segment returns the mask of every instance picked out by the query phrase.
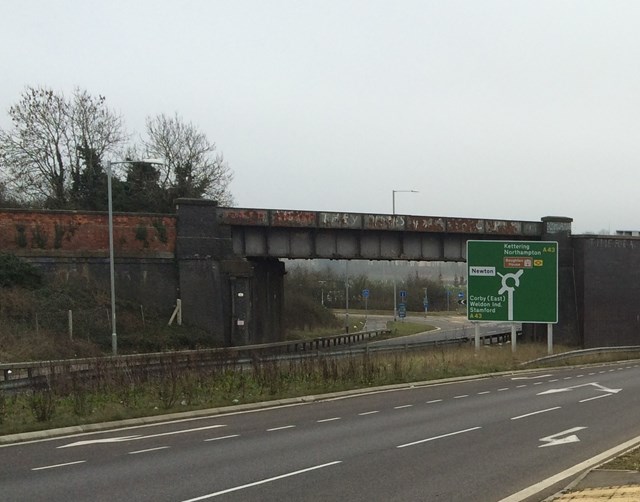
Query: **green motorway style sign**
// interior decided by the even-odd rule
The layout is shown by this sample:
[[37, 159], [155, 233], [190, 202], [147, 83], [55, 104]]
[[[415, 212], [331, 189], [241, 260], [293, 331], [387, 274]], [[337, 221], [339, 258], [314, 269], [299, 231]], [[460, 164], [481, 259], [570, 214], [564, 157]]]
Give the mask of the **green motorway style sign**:
[[467, 316], [470, 321], [491, 321], [549, 323], [557, 323], [558, 303], [558, 242], [524, 241], [467, 241], [467, 274], [468, 281]]

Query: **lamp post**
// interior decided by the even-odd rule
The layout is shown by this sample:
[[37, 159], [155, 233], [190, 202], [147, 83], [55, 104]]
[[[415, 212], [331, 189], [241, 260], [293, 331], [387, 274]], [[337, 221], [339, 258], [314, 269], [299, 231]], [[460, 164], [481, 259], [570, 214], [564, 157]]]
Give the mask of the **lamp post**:
[[[398, 320], [397, 319], [397, 294], [396, 281], [395, 270], [393, 270], [393, 293], [394, 297], [393, 304], [393, 311], [394, 321]], [[396, 212], [395, 209], [395, 193], [420, 193], [415, 190], [392, 190], [392, 213], [395, 217]]]
[[106, 163], [107, 177], [108, 205], [108, 221], [109, 243], [110, 286], [111, 304], [112, 346], [112, 355], [117, 356], [117, 341], [116, 318], [115, 276], [114, 244], [113, 225], [112, 168], [113, 165], [137, 162], [143, 162], [151, 164], [164, 164], [163, 162], [155, 160], [130, 160], [114, 162], [108, 159]]

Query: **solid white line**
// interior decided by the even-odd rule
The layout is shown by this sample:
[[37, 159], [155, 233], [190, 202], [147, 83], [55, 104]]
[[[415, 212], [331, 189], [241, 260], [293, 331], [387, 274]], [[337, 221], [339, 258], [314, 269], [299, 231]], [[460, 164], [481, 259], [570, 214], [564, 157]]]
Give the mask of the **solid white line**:
[[201, 496], [183, 501], [184, 502], [195, 502], [212, 498], [229, 493], [271, 482], [293, 476], [319, 469], [335, 465], [340, 463], [343, 461], [336, 461], [304, 469], [281, 475], [244, 485]]
[[339, 420], [342, 418], [340, 417], [335, 417], [326, 419], [318, 420], [317, 423], [321, 423], [334, 421]]
[[535, 415], [552, 411], [562, 408], [559, 406], [551, 408], [542, 410], [514, 417], [511, 418], [511, 420], [517, 420]]
[[474, 427], [467, 429], [463, 430], [445, 434], [438, 436], [425, 439], [397, 446], [396, 448], [402, 448], [415, 445], [440, 439], [452, 436], [457, 435], [476, 430], [481, 429], [481, 427]]
[[597, 396], [585, 399], [579, 401], [579, 403], [582, 403], [598, 399], [602, 398], [609, 397], [614, 394], [603, 394]]
[[163, 447], [159, 447], [141, 450], [129, 452], [127, 453], [131, 455], [142, 453], [144, 453], [151, 452], [159, 450], [167, 449], [170, 447], [168, 446], [161, 446]]
[[240, 436], [237, 434], [234, 435], [230, 435], [206, 439], [205, 438], [204, 442], [208, 442], [227, 439], [238, 437]]
[[426, 402], [426, 404], [430, 404], [437, 403], [444, 401], [441, 399], [437, 399], [435, 400], [431, 400]]
[[284, 426], [267, 429], [267, 432], [278, 431], [288, 429], [297, 427], [294, 425], [286, 425], [288, 426]]
[[36, 471], [49, 469], [67, 466], [84, 463], [87, 461], [83, 460], [82, 461], [78, 461], [65, 463], [46, 466], [34, 468], [30, 469], [33, 471]]
[[394, 409], [402, 409], [412, 407], [414, 406], [410, 404], [407, 405], [403, 405], [394, 407]]
[[369, 415], [379, 413], [379, 411], [377, 410], [373, 410], [375, 411], [372, 411], [360, 413], [357, 415], [362, 416]]
[[640, 443], [640, 435], [630, 440], [572, 467], [555, 475], [541, 481], [507, 497], [498, 502], [521, 502], [558, 483], [568, 478], [584, 471], [620, 453], [633, 447]]

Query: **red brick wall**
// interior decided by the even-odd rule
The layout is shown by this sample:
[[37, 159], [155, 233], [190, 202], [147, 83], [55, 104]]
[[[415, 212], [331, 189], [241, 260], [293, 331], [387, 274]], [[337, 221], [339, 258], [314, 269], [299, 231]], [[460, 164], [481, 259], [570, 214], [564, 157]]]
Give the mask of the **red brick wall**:
[[[9, 252], [25, 256], [64, 256], [68, 255], [97, 256], [107, 256], [109, 249], [108, 214], [96, 212], [13, 210], [3, 209], [0, 213], [0, 252]], [[113, 217], [114, 239], [114, 251], [116, 256], [172, 257], [175, 251], [176, 233], [176, 216], [156, 214], [116, 213]]]

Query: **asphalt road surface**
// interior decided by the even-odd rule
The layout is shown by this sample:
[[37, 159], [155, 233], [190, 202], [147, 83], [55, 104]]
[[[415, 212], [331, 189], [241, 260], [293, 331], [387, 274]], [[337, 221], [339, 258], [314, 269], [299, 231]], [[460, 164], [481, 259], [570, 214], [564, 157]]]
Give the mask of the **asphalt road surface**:
[[0, 447], [0, 499], [8, 501], [195, 501], [204, 500], [251, 501], [461, 501], [540, 500], [590, 464], [597, 455], [640, 435], [640, 364], [629, 362], [580, 368], [556, 369], [405, 388], [248, 412], [242, 412], [42, 440]]

